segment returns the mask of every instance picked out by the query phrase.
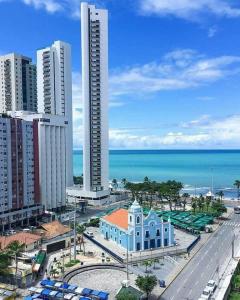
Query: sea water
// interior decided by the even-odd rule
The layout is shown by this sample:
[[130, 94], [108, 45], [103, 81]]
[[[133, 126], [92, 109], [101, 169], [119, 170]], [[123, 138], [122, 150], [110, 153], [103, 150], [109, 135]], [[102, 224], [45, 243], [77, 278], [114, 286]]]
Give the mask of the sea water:
[[[236, 190], [233, 185], [235, 180], [240, 180], [240, 150], [110, 150], [109, 161], [109, 180], [115, 178], [120, 182], [123, 177], [130, 181], [137, 182], [142, 181], [146, 175], [151, 180], [161, 181], [172, 180], [181, 181], [185, 187], [185, 191], [191, 193], [206, 193], [213, 185], [214, 191], [223, 190], [226, 197], [236, 197]], [[74, 175], [82, 175], [82, 150], [74, 150]]]

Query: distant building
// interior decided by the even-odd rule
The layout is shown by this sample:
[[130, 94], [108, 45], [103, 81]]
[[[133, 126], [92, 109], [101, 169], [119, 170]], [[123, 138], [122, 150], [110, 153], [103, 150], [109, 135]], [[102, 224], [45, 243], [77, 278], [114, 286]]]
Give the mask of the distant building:
[[115, 211], [109, 215], [104, 216], [100, 221], [100, 231], [104, 238], [111, 240], [115, 242], [120, 246], [127, 249], [127, 248], [131, 251], [137, 251], [151, 249], [156, 249], [156, 248], [173, 246], [175, 244], [174, 239], [174, 227], [171, 225], [170, 218], [168, 222], [163, 222], [163, 220], [159, 218], [154, 210], [150, 210], [149, 214], [144, 218], [142, 207], [135, 200], [129, 210], [123, 209], [119, 209]]
[[0, 56], [0, 113], [5, 113], [9, 111], [23, 110], [37, 112], [37, 94], [36, 71], [36, 65], [32, 64], [32, 59], [27, 57], [13, 53], [12, 53], [6, 55]]
[[56, 211], [61, 209], [66, 206], [66, 187], [67, 183], [66, 178], [66, 164], [68, 149], [67, 145], [68, 141], [67, 137], [68, 127], [68, 121], [64, 116], [45, 114], [35, 114], [21, 111], [12, 113], [11, 115], [34, 123], [38, 133], [34, 138], [38, 140], [39, 162], [39, 171], [40, 193], [40, 199], [46, 210], [51, 210]]
[[39, 166], [38, 133], [38, 127], [36, 122], [30, 122], [15, 118], [11, 118], [4, 115], [0, 116], [0, 228], [1, 226], [3, 231], [7, 224], [10, 228], [12, 224], [29, 224], [30, 219], [42, 214], [42, 208], [40, 200]]
[[68, 124], [66, 134], [67, 145], [66, 160], [66, 186], [72, 186], [73, 182], [73, 165], [72, 161], [73, 141], [72, 118], [72, 79], [71, 56], [71, 46], [67, 43], [60, 41], [56, 41], [50, 46], [37, 51], [37, 75], [38, 97], [38, 112], [40, 113], [63, 116], [67, 119]]
[[109, 149], [108, 140], [108, 14], [107, 10], [101, 9], [96, 9], [94, 5], [89, 5], [86, 3], [81, 3], [81, 24], [82, 58], [82, 81], [83, 115], [83, 174], [84, 184], [82, 194], [82, 198], [87, 199], [91, 204], [95, 205], [104, 204], [109, 197], [108, 154]]

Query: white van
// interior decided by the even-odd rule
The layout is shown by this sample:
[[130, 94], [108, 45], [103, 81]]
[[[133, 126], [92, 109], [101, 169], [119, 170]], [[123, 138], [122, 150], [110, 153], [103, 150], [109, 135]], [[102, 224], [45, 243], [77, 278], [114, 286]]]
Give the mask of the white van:
[[87, 231], [86, 234], [91, 237], [93, 238], [94, 236], [93, 232], [91, 231]]

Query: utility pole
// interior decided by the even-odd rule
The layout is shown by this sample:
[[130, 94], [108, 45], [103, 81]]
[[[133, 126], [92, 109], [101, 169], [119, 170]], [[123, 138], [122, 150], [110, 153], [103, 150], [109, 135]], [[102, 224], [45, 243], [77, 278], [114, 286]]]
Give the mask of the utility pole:
[[74, 259], [76, 262], [76, 196], [75, 198], [75, 204], [74, 219]]
[[128, 251], [129, 244], [128, 239], [129, 241], [129, 236], [127, 232], [127, 281], [129, 281], [129, 270], [128, 266], [129, 254], [129, 249]]
[[235, 233], [233, 234], [232, 245], [232, 258], [234, 258], [234, 253], [235, 239]]
[[213, 194], [214, 196], [213, 191], [213, 168], [211, 168], [211, 186], [212, 198], [213, 201], [214, 197]]

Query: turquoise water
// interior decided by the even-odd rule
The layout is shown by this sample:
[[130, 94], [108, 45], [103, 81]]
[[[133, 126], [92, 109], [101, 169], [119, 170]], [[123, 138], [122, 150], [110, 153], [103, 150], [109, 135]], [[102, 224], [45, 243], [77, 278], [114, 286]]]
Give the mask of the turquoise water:
[[[110, 150], [110, 180], [115, 178], [120, 181], [123, 177], [130, 181], [141, 181], [146, 175], [152, 180], [162, 181], [170, 179], [174, 179], [183, 182], [186, 188], [190, 190], [194, 189], [203, 191], [208, 190], [211, 185], [213, 175], [213, 180], [214, 190], [223, 189], [232, 194], [233, 183], [236, 179], [240, 179], [240, 150], [183, 150]], [[82, 152], [78, 150], [74, 150], [74, 174], [78, 175], [82, 174]]]

